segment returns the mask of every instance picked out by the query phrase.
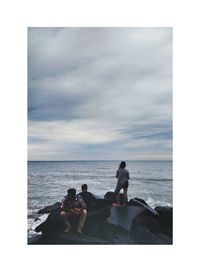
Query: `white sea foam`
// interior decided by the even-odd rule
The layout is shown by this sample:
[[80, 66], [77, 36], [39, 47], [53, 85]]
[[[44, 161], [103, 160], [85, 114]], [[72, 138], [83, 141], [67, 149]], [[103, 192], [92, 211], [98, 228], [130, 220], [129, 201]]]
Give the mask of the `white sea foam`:
[[41, 224], [41, 223], [45, 221], [48, 216], [48, 214], [43, 214], [45, 215], [41, 215], [37, 217], [34, 219], [28, 219], [28, 237], [32, 237], [34, 235], [38, 233], [35, 232], [35, 228]]

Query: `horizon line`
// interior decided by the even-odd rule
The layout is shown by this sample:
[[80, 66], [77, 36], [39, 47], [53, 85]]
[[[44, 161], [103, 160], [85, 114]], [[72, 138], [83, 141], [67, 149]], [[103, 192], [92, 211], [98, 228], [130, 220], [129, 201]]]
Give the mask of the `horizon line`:
[[[102, 160], [98, 159], [100, 160], [27, 160], [27, 162], [72, 162], [79, 161], [77, 162], [84, 161], [82, 162], [91, 161], [121, 161], [123, 160], [107, 159], [100, 159]], [[173, 161], [173, 159], [127, 159], [129, 160], [124, 160], [127, 161]]]

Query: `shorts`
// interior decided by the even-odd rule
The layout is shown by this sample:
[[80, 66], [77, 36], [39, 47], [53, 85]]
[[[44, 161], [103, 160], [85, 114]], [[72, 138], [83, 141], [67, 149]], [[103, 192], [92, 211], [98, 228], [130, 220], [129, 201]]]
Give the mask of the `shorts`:
[[125, 181], [125, 182], [121, 184], [122, 183], [117, 183], [114, 193], [116, 194], [120, 194], [119, 193], [122, 188], [124, 189], [128, 188], [129, 184], [128, 181]]

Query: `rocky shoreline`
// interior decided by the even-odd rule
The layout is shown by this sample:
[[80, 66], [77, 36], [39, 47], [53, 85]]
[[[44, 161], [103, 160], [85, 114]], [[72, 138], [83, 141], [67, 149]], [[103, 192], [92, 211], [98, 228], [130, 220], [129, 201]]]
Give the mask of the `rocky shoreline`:
[[[72, 232], [68, 233], [63, 233], [64, 226], [59, 214], [60, 202], [44, 208], [38, 211], [38, 214], [49, 214], [46, 220], [38, 226], [36, 227], [35, 231], [42, 234], [28, 239], [28, 244], [92, 244], [104, 244], [163, 244], [173, 244], [173, 232], [172, 228], [173, 222], [173, 208], [166, 206], [159, 206], [153, 209], [144, 200], [137, 198], [130, 199], [126, 206], [115, 207], [111, 205], [115, 202], [113, 192], [107, 192], [103, 199], [99, 198], [94, 201], [92, 208], [88, 213], [84, 229], [83, 234], [76, 234], [75, 229], [78, 219], [75, 214], [71, 219]], [[123, 196], [121, 193], [120, 197], [123, 202]]]

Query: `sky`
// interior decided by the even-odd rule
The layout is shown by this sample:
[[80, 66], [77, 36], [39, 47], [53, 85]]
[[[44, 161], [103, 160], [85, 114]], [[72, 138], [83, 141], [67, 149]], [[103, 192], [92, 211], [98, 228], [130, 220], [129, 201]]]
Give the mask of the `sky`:
[[168, 160], [172, 159], [172, 28], [107, 28], [40, 28], [28, 28], [28, 160]]

